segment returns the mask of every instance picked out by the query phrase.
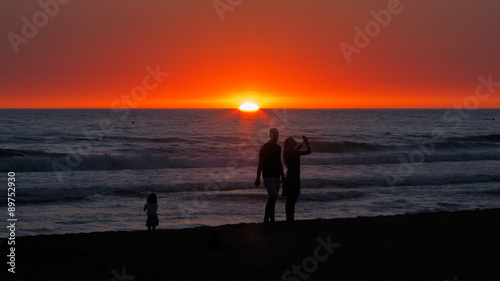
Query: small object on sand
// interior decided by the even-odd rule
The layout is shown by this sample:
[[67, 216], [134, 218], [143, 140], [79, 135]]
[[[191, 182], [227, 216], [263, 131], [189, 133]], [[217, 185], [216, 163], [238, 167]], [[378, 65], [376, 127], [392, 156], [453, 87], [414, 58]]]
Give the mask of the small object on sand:
[[495, 119], [496, 118], [492, 118], [493, 122]]
[[132, 124], [135, 124], [135, 121], [132, 121]]

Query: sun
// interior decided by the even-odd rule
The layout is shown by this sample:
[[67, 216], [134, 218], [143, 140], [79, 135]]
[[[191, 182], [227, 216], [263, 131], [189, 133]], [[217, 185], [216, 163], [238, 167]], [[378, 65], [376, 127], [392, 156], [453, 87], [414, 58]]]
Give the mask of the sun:
[[250, 102], [246, 102], [242, 104], [241, 104], [239, 108], [239, 110], [244, 111], [255, 111], [259, 110], [259, 106], [257, 104]]

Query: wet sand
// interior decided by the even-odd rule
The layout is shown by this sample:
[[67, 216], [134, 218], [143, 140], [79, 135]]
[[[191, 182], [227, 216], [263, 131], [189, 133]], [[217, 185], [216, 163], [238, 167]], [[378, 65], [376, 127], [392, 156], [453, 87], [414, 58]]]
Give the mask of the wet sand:
[[[174, 230], [115, 232], [17, 237], [16, 242], [16, 274], [11, 274], [5, 269], [0, 275], [2, 280], [232, 280], [426, 280], [434, 281], [453, 280], [500, 280], [500, 209], [483, 210], [342, 219], [298, 221], [292, 224], [281, 222], [270, 225], [256, 223]], [[219, 245], [214, 249], [207, 248], [207, 240], [216, 233], [220, 235]], [[6, 261], [7, 246], [6, 239], [1, 240], [2, 255]]]

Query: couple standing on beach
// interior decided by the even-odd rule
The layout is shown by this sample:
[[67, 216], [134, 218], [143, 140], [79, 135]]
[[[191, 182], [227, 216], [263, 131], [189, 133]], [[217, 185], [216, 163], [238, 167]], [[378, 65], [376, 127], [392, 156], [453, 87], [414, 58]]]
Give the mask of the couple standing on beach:
[[[269, 198], [266, 205], [265, 212], [264, 223], [275, 222], [275, 205], [279, 191], [280, 183], [283, 182], [283, 196], [287, 196], [286, 207], [286, 222], [293, 222], [296, 202], [300, 193], [300, 156], [312, 153], [307, 139], [304, 135], [303, 137], [303, 144], [299, 144], [291, 137], [285, 139], [283, 151], [283, 161], [287, 167], [286, 176], [283, 171], [283, 165], [281, 159], [281, 147], [277, 143], [279, 136], [278, 128], [271, 128], [269, 134], [270, 140], [262, 146], [259, 152], [259, 161], [255, 183], [256, 188], [260, 185], [261, 172], [264, 180], [264, 185], [267, 190]], [[307, 149], [306, 151], [300, 151], [304, 143]]]

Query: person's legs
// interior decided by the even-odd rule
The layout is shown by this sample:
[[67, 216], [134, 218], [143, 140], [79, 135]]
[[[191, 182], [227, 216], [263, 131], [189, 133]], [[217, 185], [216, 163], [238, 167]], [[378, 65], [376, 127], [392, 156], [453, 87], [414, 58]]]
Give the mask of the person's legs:
[[286, 201], [285, 209], [286, 213], [286, 221], [289, 222], [291, 221], [291, 197], [292, 196], [288, 195]]
[[148, 231], [151, 231], [151, 226], [148, 226]]
[[275, 203], [276, 203], [279, 192], [280, 184], [280, 178], [273, 178], [272, 186], [273, 185], [275, 186], [271, 188], [274, 188], [275, 192], [273, 195], [275, 195], [272, 202], [271, 209], [271, 214], [270, 218], [273, 223], [275, 220]]
[[268, 222], [269, 221], [274, 222], [275, 220], [275, 205], [278, 195], [280, 180], [279, 178], [270, 177], [266, 177], [265, 179], [264, 177], [264, 184], [268, 192], [269, 197], [266, 205], [264, 223]]
[[269, 222], [269, 215], [270, 211], [269, 210], [270, 202], [270, 198], [268, 198], [268, 200], [266, 204], [265, 211], [264, 221], [263, 222], [265, 223]]
[[269, 197], [266, 205], [265, 216], [264, 221], [265, 223], [270, 221], [273, 222], [275, 221], [274, 212], [275, 214], [275, 203], [277, 199], [277, 197]]
[[298, 197], [298, 195], [290, 195], [287, 197], [286, 206], [286, 221], [289, 222], [293, 222], [294, 220], [295, 205], [297, 201]]
[[275, 222], [275, 205], [277, 198], [278, 197], [271, 197], [273, 198], [269, 198], [271, 199], [270, 206], [270, 220], [271, 222]]

